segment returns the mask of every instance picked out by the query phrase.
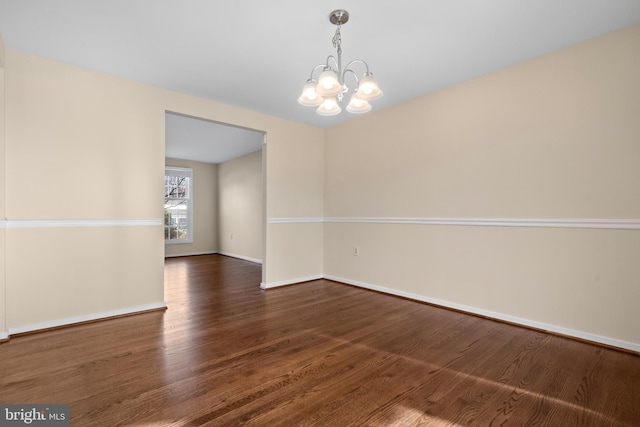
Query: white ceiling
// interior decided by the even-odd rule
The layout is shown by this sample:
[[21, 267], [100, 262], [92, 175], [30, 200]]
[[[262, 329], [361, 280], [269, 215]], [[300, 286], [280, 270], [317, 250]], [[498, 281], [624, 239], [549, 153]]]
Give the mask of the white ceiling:
[[367, 61], [385, 95], [371, 103], [375, 111], [640, 22], [640, 0], [346, 0], [54, 0], [0, 0], [0, 34], [6, 47], [73, 64], [157, 86], [320, 127], [328, 127], [358, 116], [344, 112], [338, 116], [323, 117], [296, 102], [300, 92], [313, 67], [335, 53], [331, 41], [335, 28], [327, 19], [333, 9], [347, 9], [351, 20], [342, 27], [343, 62], [358, 58]]
[[201, 162], [217, 164], [260, 150], [264, 139], [264, 134], [260, 132], [173, 113], [166, 112], [165, 117], [165, 156], [171, 158], [192, 160]]

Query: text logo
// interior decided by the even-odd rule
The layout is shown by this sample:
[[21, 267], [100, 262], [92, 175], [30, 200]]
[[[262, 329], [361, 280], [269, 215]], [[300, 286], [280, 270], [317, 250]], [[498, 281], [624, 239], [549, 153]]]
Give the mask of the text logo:
[[35, 405], [31, 404], [0, 404], [0, 426], [19, 426], [58, 427], [69, 427], [69, 405], [65, 404], [39, 404]]

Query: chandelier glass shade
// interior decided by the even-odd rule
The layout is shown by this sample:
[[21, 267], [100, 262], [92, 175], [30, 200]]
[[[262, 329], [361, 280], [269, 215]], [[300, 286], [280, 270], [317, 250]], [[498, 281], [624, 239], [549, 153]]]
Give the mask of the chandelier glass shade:
[[336, 96], [328, 96], [323, 98], [322, 102], [317, 109], [317, 113], [321, 115], [328, 116], [339, 114], [342, 110], [339, 104], [338, 100]]
[[[335, 10], [329, 16], [330, 22], [338, 27], [332, 40], [338, 56], [328, 55], [326, 63], [317, 65], [312, 70], [311, 74], [304, 87], [298, 101], [302, 106], [317, 107], [317, 113], [326, 116], [330, 116], [338, 114], [342, 111], [341, 104], [345, 95], [350, 91], [345, 82], [345, 78], [348, 74], [354, 77], [357, 85], [352, 94], [346, 109], [349, 113], [365, 113], [371, 110], [370, 100], [376, 99], [382, 96], [382, 92], [369, 69], [368, 64], [364, 61], [359, 59], [351, 60], [343, 69], [342, 62], [341, 33], [341, 25], [345, 24], [349, 18], [348, 12], [341, 10]], [[360, 64], [364, 66], [365, 71], [359, 79], [356, 72], [351, 67], [356, 64]], [[315, 76], [321, 68], [322, 70], [316, 79]]]

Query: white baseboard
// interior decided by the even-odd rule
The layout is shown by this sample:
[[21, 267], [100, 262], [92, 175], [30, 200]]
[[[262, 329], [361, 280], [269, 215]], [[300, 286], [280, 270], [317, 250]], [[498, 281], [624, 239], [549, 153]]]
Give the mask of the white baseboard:
[[259, 264], [262, 264], [262, 260], [254, 258], [244, 256], [230, 253], [226, 252], [218, 251], [217, 253], [221, 255], [227, 256], [244, 260], [252, 262]]
[[453, 309], [490, 318], [549, 332], [615, 347], [640, 353], [640, 343], [634, 343], [584, 332], [513, 316], [468, 306], [398, 290], [375, 285], [330, 275], [324, 275], [325, 279], [336, 281], [388, 294], [394, 295]]
[[42, 330], [92, 321], [118, 316], [129, 315], [153, 310], [166, 309], [167, 307], [164, 301], [159, 303], [154, 303], [103, 312], [65, 318], [48, 321], [15, 327], [8, 330], [8, 336], [17, 334]]
[[213, 254], [217, 254], [220, 252], [214, 251], [206, 251], [202, 252], [196, 252], [180, 254], [173, 254], [169, 255], [165, 254], [165, 258], [179, 257], [188, 256], [208, 255]]
[[295, 284], [315, 280], [319, 280], [325, 277], [322, 275], [315, 275], [313, 276], [303, 277], [284, 281], [267, 283], [261, 283], [260, 286], [262, 289], [266, 289]]
[[204, 252], [196, 252], [180, 254], [166, 255], [165, 253], [165, 258], [179, 257], [188, 256], [209, 255], [214, 254], [218, 254], [248, 261], [253, 262], [258, 264], [262, 264], [262, 260], [254, 258], [244, 256], [220, 251], [206, 251]]
[[0, 342], [4, 341], [9, 339], [9, 335], [8, 331], [0, 331]]

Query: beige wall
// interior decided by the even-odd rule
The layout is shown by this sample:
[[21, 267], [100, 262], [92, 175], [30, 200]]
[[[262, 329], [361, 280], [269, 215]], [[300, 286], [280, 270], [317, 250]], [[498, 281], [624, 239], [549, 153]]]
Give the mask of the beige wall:
[[[22, 331], [101, 316], [163, 306], [163, 258], [161, 225], [141, 225], [146, 221], [162, 218], [161, 189], [164, 162], [163, 143], [163, 110], [149, 94], [149, 89], [141, 85], [6, 49], [6, 213], [8, 221], [6, 253], [7, 319], [10, 332]], [[93, 227], [91, 221], [98, 221], [101, 226]]]
[[[336, 221], [324, 224], [324, 274], [421, 298], [538, 325], [551, 325], [592, 338], [603, 337], [640, 350], [640, 262], [640, 230], [527, 227], [521, 219], [558, 219], [579, 224], [595, 219], [632, 219], [640, 223], [640, 54], [640, 26], [635, 26], [328, 129], [325, 154], [325, 216]], [[515, 227], [490, 227], [478, 225], [435, 225], [428, 222], [435, 219], [511, 219]], [[399, 224], [398, 218], [414, 218], [413, 224]], [[360, 246], [360, 256], [352, 256], [352, 246]]]
[[193, 202], [193, 216], [194, 226], [192, 243], [176, 244], [165, 244], [165, 257], [214, 253], [218, 251], [217, 238], [217, 196], [218, 190], [217, 165], [206, 163], [184, 160], [166, 158], [165, 166], [171, 166], [191, 168], [193, 173], [193, 183], [192, 188], [194, 193]]
[[7, 321], [11, 332], [20, 332], [109, 315], [161, 307], [163, 303], [162, 270], [162, 237], [159, 232], [161, 227], [127, 227], [123, 226], [103, 227], [70, 226], [61, 228], [37, 228], [9, 229], [7, 235]]
[[[323, 276], [323, 253], [322, 249], [323, 225], [312, 220], [323, 216], [324, 202], [322, 197], [318, 198], [316, 194], [324, 192], [324, 141], [325, 133], [323, 129], [315, 129], [313, 135], [303, 136], [303, 127], [287, 129], [287, 142], [278, 145], [271, 144], [272, 139], [278, 135], [273, 132], [266, 134], [268, 144], [263, 148], [267, 157], [267, 189], [271, 188], [276, 181], [288, 191], [280, 191], [276, 194], [267, 193], [267, 218], [265, 259], [270, 268], [268, 280], [262, 280], [266, 287], [295, 282]], [[276, 222], [282, 219], [293, 219], [300, 222]], [[319, 244], [320, 251], [307, 243]], [[285, 205], [288, 209], [282, 209]]]
[[262, 150], [219, 164], [218, 169], [219, 201], [218, 206], [219, 252], [225, 254], [255, 261], [262, 262], [264, 212], [263, 195]]
[[[164, 114], [170, 111], [267, 132], [269, 144], [266, 181], [267, 216], [322, 215], [322, 172], [323, 130], [114, 77], [7, 49], [5, 78], [6, 125], [6, 215], [8, 220], [6, 254], [6, 290], [7, 328], [10, 333], [163, 305], [163, 288], [162, 179], [164, 172]], [[322, 260], [322, 230], [305, 234], [305, 241], [281, 227], [267, 226], [267, 244], [278, 244], [286, 249], [265, 260], [263, 281], [292, 280], [298, 275], [321, 274], [322, 263], [308, 260]], [[282, 164], [297, 164], [290, 170], [282, 170]]]
[[5, 213], [5, 140], [5, 55], [4, 46], [0, 38], [0, 221], [3, 225], [0, 229], [0, 340], [6, 339], [8, 335], [6, 323], [5, 274], [5, 239], [6, 233], [4, 225]]

